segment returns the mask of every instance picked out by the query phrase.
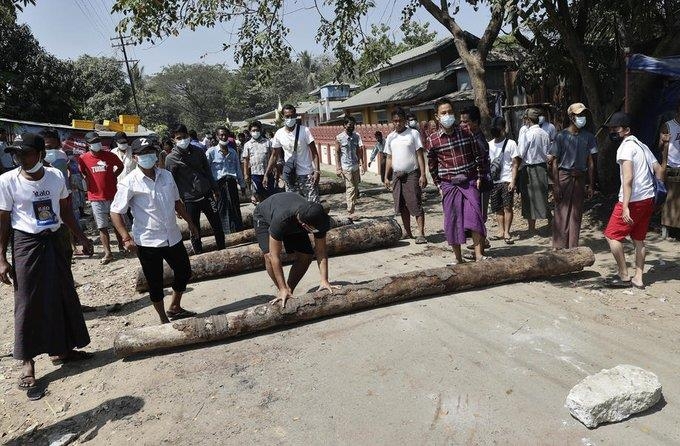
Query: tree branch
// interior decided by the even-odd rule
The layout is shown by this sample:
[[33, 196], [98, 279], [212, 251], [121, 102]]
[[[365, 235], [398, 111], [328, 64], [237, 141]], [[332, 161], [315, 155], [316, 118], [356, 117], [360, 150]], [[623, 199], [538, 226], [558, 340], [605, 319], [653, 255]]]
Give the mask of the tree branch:
[[477, 49], [480, 59], [484, 63], [490, 50], [498, 35], [502, 26], [506, 10], [512, 6], [510, 0], [497, 0], [491, 4], [491, 18], [478, 44]]

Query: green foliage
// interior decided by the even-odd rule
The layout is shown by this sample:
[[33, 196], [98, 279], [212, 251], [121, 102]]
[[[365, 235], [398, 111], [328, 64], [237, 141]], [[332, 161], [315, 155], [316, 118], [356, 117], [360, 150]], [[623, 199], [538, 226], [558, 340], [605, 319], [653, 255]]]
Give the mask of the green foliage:
[[114, 118], [120, 114], [130, 114], [133, 110], [131, 103], [131, 88], [126, 82], [126, 76], [121, 66], [114, 58], [83, 55], [71, 63], [75, 77], [74, 81], [75, 85], [74, 97], [77, 116], [87, 119], [98, 121]]

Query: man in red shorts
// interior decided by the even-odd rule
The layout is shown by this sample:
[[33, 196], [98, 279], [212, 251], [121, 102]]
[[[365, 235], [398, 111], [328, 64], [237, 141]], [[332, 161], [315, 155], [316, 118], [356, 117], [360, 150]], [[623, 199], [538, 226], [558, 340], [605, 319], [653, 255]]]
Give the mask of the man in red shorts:
[[[613, 114], [607, 124], [610, 139], [614, 142], [621, 142], [615, 156], [620, 167], [621, 186], [618, 199], [604, 233], [617, 264], [618, 274], [605, 281], [608, 287], [618, 288], [632, 287], [644, 289], [643, 274], [646, 251], [644, 242], [654, 207], [654, 190], [653, 175], [663, 179], [663, 170], [648, 147], [631, 134], [629, 114], [618, 112]], [[628, 268], [625, 257], [623, 242], [630, 235], [635, 247], [635, 272], [632, 278], [628, 276]]]

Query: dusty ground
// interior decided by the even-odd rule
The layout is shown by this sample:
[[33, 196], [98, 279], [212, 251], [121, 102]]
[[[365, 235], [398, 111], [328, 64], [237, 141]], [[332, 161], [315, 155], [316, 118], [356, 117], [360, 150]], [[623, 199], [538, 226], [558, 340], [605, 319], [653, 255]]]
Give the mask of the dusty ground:
[[[111, 265], [99, 266], [97, 259], [77, 259], [74, 270], [82, 303], [96, 310], [85, 313], [96, 358], [80, 365], [53, 367], [44, 355], [37, 360], [38, 377], [48, 388], [46, 397], [31, 403], [16, 386], [18, 363], [5, 355], [0, 362], [1, 417], [0, 432], [3, 443], [42, 444], [65, 433], [79, 434], [77, 442], [93, 444], [369, 444], [459, 444], [634, 445], [680, 444], [680, 381], [677, 377], [680, 360], [680, 291], [677, 243], [650, 233], [646, 280], [651, 284], [643, 291], [611, 291], [598, 286], [602, 275], [608, 275], [614, 266], [596, 221], [588, 221], [583, 240], [596, 252], [597, 264], [579, 274], [547, 281], [512, 284], [431, 298], [329, 319], [223, 343], [123, 361], [114, 358], [111, 343], [120, 329], [157, 323], [146, 296], [132, 293], [131, 287], [138, 260], [120, 255]], [[663, 385], [665, 400], [648, 412], [626, 421], [589, 430], [571, 417], [563, 405], [570, 388], [586, 375], [624, 363], [636, 365], [657, 373]], [[385, 275], [443, 265], [452, 258], [441, 233], [441, 206], [434, 196], [427, 203], [427, 230], [431, 242], [426, 246], [404, 243], [391, 249], [330, 259], [331, 279], [337, 283], [361, 281]], [[235, 277], [193, 284], [184, 301], [187, 307], [205, 314], [230, 311], [266, 301], [274, 291], [264, 270]], [[489, 255], [501, 257], [549, 249], [548, 228], [542, 227], [543, 238], [526, 239], [522, 220], [516, 221], [514, 233], [522, 239], [510, 247], [496, 241]], [[3, 287], [0, 314], [0, 353], [11, 353], [13, 334], [11, 289]], [[391, 195], [385, 194], [361, 199], [360, 213], [369, 216], [390, 215]], [[311, 269], [298, 289], [309, 290], [318, 283], [318, 273]], [[343, 196], [329, 198], [336, 213], [342, 214]]]

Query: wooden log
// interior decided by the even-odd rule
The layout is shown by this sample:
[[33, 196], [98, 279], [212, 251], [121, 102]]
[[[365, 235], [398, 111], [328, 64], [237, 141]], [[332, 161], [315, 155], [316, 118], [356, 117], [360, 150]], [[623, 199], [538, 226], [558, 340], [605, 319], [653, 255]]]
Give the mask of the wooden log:
[[419, 270], [374, 280], [366, 283], [346, 286], [332, 294], [325, 292], [308, 293], [289, 300], [285, 308], [264, 304], [229, 313], [187, 319], [167, 324], [130, 329], [119, 333], [114, 342], [114, 351], [120, 358], [140, 353], [226, 339], [274, 328], [394, 303], [403, 301], [510, 282], [542, 279], [575, 272], [593, 264], [595, 260], [593, 252], [587, 246], [573, 249], [532, 254], [513, 257], [497, 258], [486, 261], [460, 264], [456, 266]]
[[[255, 231], [253, 228], [229, 234], [225, 236], [225, 242], [227, 247], [253, 243], [256, 241]], [[214, 236], [202, 238], [203, 252], [209, 252], [217, 250], [217, 245]], [[353, 221], [346, 217], [331, 217], [331, 228], [354, 224]], [[190, 256], [194, 256], [190, 241], [185, 241], [184, 244]]]
[[[242, 216], [244, 229], [249, 229], [253, 227], [253, 219], [252, 214], [255, 207], [251, 207], [244, 210], [242, 206]], [[200, 218], [200, 231], [201, 237], [205, 237], [214, 235], [213, 230], [206, 218]], [[178, 223], [181, 231], [183, 240], [189, 240], [190, 236], [187, 223], [183, 219], [178, 219]], [[327, 214], [330, 210], [330, 206], [327, 202], [322, 204]]]
[[[363, 251], [392, 246], [396, 244], [402, 237], [402, 228], [394, 219], [381, 219], [335, 228], [328, 231], [326, 241], [329, 256], [341, 255], [346, 253]], [[262, 252], [257, 244], [254, 244], [199, 254], [191, 257], [192, 282], [230, 276], [264, 267], [264, 260]], [[138, 292], [148, 291], [148, 285], [140, 267], [137, 274], [135, 287]], [[163, 282], [164, 286], [169, 286], [173, 280], [172, 270], [165, 264]], [[282, 260], [288, 262], [292, 261], [292, 256], [284, 254]]]

